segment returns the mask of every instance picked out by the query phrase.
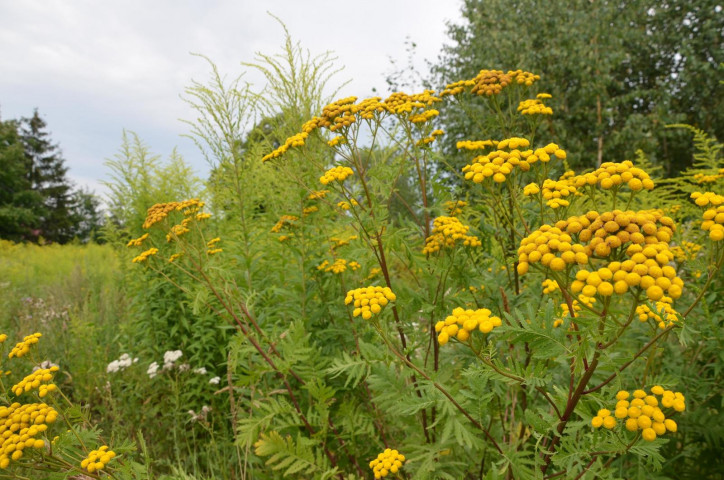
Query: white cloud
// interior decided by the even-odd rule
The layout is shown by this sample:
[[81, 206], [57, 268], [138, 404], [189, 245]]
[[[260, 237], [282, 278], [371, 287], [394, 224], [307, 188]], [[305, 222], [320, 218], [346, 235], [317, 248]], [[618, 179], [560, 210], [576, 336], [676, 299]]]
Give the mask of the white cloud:
[[[284, 20], [294, 40], [314, 54], [332, 50], [346, 68], [337, 80], [353, 79], [341, 94], [367, 96], [373, 87], [386, 92], [385, 75], [390, 69], [389, 57], [405, 62], [405, 37], [418, 44], [417, 68], [424, 69], [423, 58], [434, 60], [446, 39], [445, 20], [459, 21], [460, 0], [439, 1], [423, 0], [346, 2], [281, 0], [197, 2], [171, 0], [98, 2], [94, 1], [0, 0], [0, 72], [0, 112], [4, 119], [30, 115], [35, 107], [40, 109], [56, 142], [60, 143], [74, 179], [97, 188], [98, 184], [87, 179], [104, 177], [103, 159], [112, 156], [119, 145], [122, 128], [134, 130], [158, 153], [165, 157], [174, 145], [200, 171], [206, 168], [191, 143], [178, 137], [187, 129], [178, 119], [193, 117], [179, 96], [192, 79], [203, 80], [209, 76], [207, 63], [189, 54], [194, 51], [210, 57], [229, 78], [243, 72], [242, 62], [252, 61], [255, 52], [278, 53], [283, 41], [283, 30], [266, 10]], [[250, 71], [244, 78], [260, 85], [260, 76]]]

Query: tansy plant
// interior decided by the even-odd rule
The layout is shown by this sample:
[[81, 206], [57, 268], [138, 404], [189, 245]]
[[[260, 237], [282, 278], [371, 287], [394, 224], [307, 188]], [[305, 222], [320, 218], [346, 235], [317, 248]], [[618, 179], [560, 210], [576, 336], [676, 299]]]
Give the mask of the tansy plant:
[[[688, 194], [701, 211], [700, 235], [683, 238], [681, 232], [692, 230], [673, 207], [676, 190], [665, 186], [657, 201], [656, 181], [645, 160], [610, 159], [587, 171], [575, 172], [568, 167], [565, 146], [554, 143], [544, 127], [557, 107], [556, 99], [538, 91], [539, 75], [523, 71], [482, 70], [477, 76], [434, 90], [369, 98], [345, 97], [324, 105], [259, 158], [270, 176], [286, 176], [294, 189], [283, 193], [299, 201], [255, 206], [251, 242], [241, 249], [209, 232], [214, 224], [198, 199], [151, 206], [143, 227], [148, 231], [128, 244], [139, 251], [133, 260], [173, 281], [182, 273], [202, 290], [177, 285], [238, 330], [227, 388], [233, 395], [236, 443], [257, 459], [248, 463], [260, 475], [305, 478], [610, 478], [630, 468], [661, 469], [663, 445], [681, 433], [679, 418], [686, 416], [682, 379], [664, 375], [667, 359], [659, 353], [690, 339], [702, 299], [724, 262], [722, 197], [711, 191]], [[436, 144], [446, 134], [438, 118], [447, 110], [470, 116], [470, 136], [454, 142], [467, 163], [459, 169], [450, 168]], [[711, 257], [710, 267], [699, 280], [691, 277], [685, 259], [693, 242]], [[718, 178], [696, 177], [701, 184], [714, 185]], [[263, 253], [253, 252], [253, 243], [264, 245]]]

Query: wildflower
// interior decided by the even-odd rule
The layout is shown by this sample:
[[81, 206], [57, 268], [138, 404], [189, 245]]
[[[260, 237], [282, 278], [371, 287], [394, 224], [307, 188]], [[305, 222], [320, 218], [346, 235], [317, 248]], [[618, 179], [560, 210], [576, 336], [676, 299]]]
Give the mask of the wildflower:
[[353, 206], [357, 206], [359, 205], [357, 201], [353, 198], [348, 202], [346, 201], [342, 201], [337, 203], [337, 207], [343, 210], [348, 210]]
[[183, 256], [183, 252], [179, 252], [171, 255], [168, 260], [169, 263], [173, 263], [174, 261], [182, 256]]
[[[527, 149], [531, 144], [526, 138], [512, 137], [496, 143], [496, 150], [486, 154], [475, 157], [471, 163], [463, 167], [464, 178], [475, 183], [481, 183], [491, 177], [495, 183], [504, 183], [507, 177], [516, 168], [527, 172], [535, 162], [549, 162], [553, 156], [559, 159], [566, 159], [566, 152], [552, 142], [544, 147], [535, 150]], [[523, 147], [527, 150], [519, 150]]]
[[326, 196], [329, 192], [329, 190], [323, 190], [319, 191], [315, 191], [310, 194], [306, 197], [310, 200], [314, 200], [321, 199], [325, 198]]
[[134, 239], [130, 240], [127, 244], [127, 247], [138, 246], [140, 246], [143, 242], [143, 241], [149, 237], [149, 233], [144, 233], [141, 237]]
[[208, 249], [207, 252], [208, 255], [215, 255], [215, 254], [223, 252], [223, 249], [219, 248], [215, 248], [213, 249]]
[[638, 305], [636, 308], [636, 313], [640, 321], [645, 322], [651, 319], [662, 329], [679, 322], [679, 314], [672, 308], [672, 298], [664, 296], [661, 300], [656, 302], [655, 305], [656, 310], [652, 310], [648, 305], [644, 304]]
[[305, 207], [302, 212], [303, 216], [306, 216], [318, 211], [319, 209], [319, 207], [315, 206], [308, 206], [310, 207]]
[[108, 446], [104, 445], [95, 450], [92, 450], [84, 460], [82, 460], [80, 464], [81, 468], [91, 473], [97, 472], [104, 469], [107, 465], [116, 455]]
[[461, 243], [465, 246], [476, 247], [482, 245], [481, 241], [475, 236], [467, 235], [470, 227], [462, 224], [456, 217], [445, 216], [441, 216], [434, 219], [433, 224], [433, 229], [430, 236], [426, 239], [425, 247], [422, 249], [424, 254], [434, 253], [439, 251], [443, 248], [453, 248], [457, 243]]
[[381, 309], [389, 303], [396, 301], [396, 296], [389, 287], [369, 286], [348, 291], [345, 301], [345, 305], [353, 304], [354, 307], [353, 316], [356, 317], [361, 315], [363, 319], [368, 320], [374, 315], [380, 313]]
[[25, 377], [19, 382], [11, 388], [12, 392], [17, 396], [37, 388], [39, 397], [41, 398], [45, 397], [48, 393], [56, 390], [57, 386], [52, 383], [53, 378], [53, 374], [60, 369], [56, 366], [49, 368], [40, 368]]
[[39, 339], [42, 335], [41, 333], [35, 333], [24, 337], [22, 341], [16, 344], [8, 355], [8, 358], [12, 358], [14, 357], [19, 358], [26, 355], [30, 350], [31, 346], [38, 343]]
[[185, 216], [189, 217], [193, 215], [197, 215], [200, 210], [206, 204], [198, 199], [195, 198], [178, 202], [171, 202], [155, 204], [147, 210], [147, 216], [143, 226], [144, 229], [148, 229], [155, 224], [160, 222], [167, 218], [169, 214], [175, 211], [181, 211]]
[[175, 362], [183, 356], [183, 352], [180, 350], [176, 350], [174, 351], [168, 351], [164, 353], [164, 362], [163, 369], [166, 370], [173, 369]]
[[154, 361], [149, 366], [147, 370], [147, 373], [150, 378], [154, 378], [157, 374], [159, 369], [159, 367], [158, 363]]
[[153, 247], [143, 252], [132, 260], [132, 263], [141, 263], [145, 261], [150, 257], [157, 254], [158, 252], [158, 248]]
[[326, 171], [322, 177], [320, 177], [320, 181], [323, 185], [327, 185], [335, 181], [340, 182], [344, 182], [346, 179], [354, 174], [354, 172], [350, 167], [340, 166], [336, 166]]
[[710, 240], [718, 242], [724, 239], [724, 205], [721, 204], [724, 202], [724, 196], [718, 195], [711, 192], [696, 192], [691, 195], [696, 204], [703, 207], [709, 205], [713, 207], [708, 209], [702, 214], [703, 221], [701, 225], [702, 230], [709, 231]]
[[129, 367], [133, 364], [138, 362], [139, 358], [132, 358], [128, 353], [123, 353], [118, 359], [111, 362], [107, 365], [107, 373], [114, 373]]
[[682, 293], [683, 281], [677, 276], [674, 268], [668, 265], [674, 256], [668, 245], [675, 228], [674, 221], [657, 210], [639, 212], [615, 210], [601, 214], [592, 210], [584, 215], [561, 220], [552, 225], [544, 225], [523, 239], [518, 250], [519, 257], [518, 272], [522, 275], [528, 271], [530, 265], [539, 263], [554, 272], [588, 264], [590, 258], [608, 258], [615, 250], [623, 253], [622, 261], [613, 261], [595, 271], [582, 269], [575, 273], [576, 280], [571, 283], [571, 291], [591, 297], [595, 295], [606, 296], [625, 293], [632, 287], [642, 287], [651, 301], [661, 300], [665, 294], [676, 300]]
[[369, 463], [369, 467], [373, 470], [374, 478], [379, 479], [387, 476], [391, 473], [396, 474], [403, 465], [405, 461], [405, 456], [400, 454], [398, 451], [387, 448], [374, 459]]
[[53, 408], [44, 403], [21, 404], [17, 402], [7, 406], [0, 407], [0, 435], [3, 440], [0, 449], [0, 470], [8, 467], [11, 460], [19, 460], [23, 456], [25, 451], [31, 448], [38, 449], [44, 448], [45, 444], [44, 440], [35, 438], [47, 430], [49, 424], [55, 423], [59, 413]]
[[218, 385], [220, 382], [220, 377], [218, 376], [211, 378], [209, 381], [210, 384], [214, 385]]
[[197, 374], [203, 375], [207, 374], [207, 371], [205, 367], [200, 367], [193, 370], [193, 372]]
[[272, 233], [276, 233], [280, 232], [283, 227], [287, 226], [294, 226], [293, 222], [299, 221], [299, 217], [291, 215], [282, 215], [278, 221], [271, 230]]
[[190, 231], [188, 227], [187, 228], [189, 218], [187, 218], [180, 224], [172, 226], [168, 233], [167, 232], [166, 237], [167, 243], [177, 239], [186, 233]]
[[604, 427], [610, 429], [616, 426], [616, 419], [623, 420], [626, 430], [633, 432], [641, 431], [642, 438], [647, 441], [653, 441], [659, 436], [663, 435], [667, 432], [677, 432], [677, 425], [675, 421], [669, 418], [662, 408], [667, 409], [672, 409], [676, 412], [683, 412], [685, 408], [685, 397], [679, 392], [674, 392], [657, 385], [650, 389], [651, 395], [640, 389], [633, 392], [633, 399], [628, 400], [631, 396], [628, 391], [619, 391], [616, 395], [617, 400], [613, 416], [609, 410], [605, 409], [599, 410], [596, 416], [592, 418], [591, 423], [594, 428]]
[[571, 183], [578, 188], [588, 185], [592, 186], [597, 185], [604, 190], [617, 189], [625, 183], [632, 191], [636, 192], [643, 189], [650, 190], [654, 189], [654, 183], [646, 172], [639, 168], [635, 167], [631, 161], [627, 160], [620, 163], [606, 162], [601, 164], [599, 168], [593, 172], [577, 176], [571, 179]]
[[211, 407], [204, 405], [201, 410], [198, 414], [193, 410], [189, 410], [188, 413], [191, 417], [191, 422], [198, 422], [200, 421], [205, 422], [209, 413], [212, 411]]
[[524, 115], [553, 115], [553, 110], [549, 107], [548, 107], [542, 102], [540, 98], [534, 99], [529, 99], [521, 101], [517, 107], [517, 111]]
[[327, 143], [330, 147], [334, 147], [341, 144], [346, 143], [346, 138], [343, 136], [338, 136], [329, 140]]
[[472, 332], [477, 329], [481, 332], [486, 334], [502, 324], [501, 318], [494, 316], [490, 316], [492, 312], [488, 309], [480, 309], [474, 310], [458, 307], [453, 310], [451, 315], [447, 317], [444, 321], [440, 321], [435, 325], [435, 329], [438, 334], [438, 344], [445, 345], [451, 337], [456, 337], [459, 341], [464, 342], [469, 339]]
[[333, 243], [332, 248], [334, 249], [339, 248], [343, 246], [349, 245], [349, 243], [353, 240], [359, 239], [357, 235], [353, 235], [346, 238], [332, 237], [329, 240]]

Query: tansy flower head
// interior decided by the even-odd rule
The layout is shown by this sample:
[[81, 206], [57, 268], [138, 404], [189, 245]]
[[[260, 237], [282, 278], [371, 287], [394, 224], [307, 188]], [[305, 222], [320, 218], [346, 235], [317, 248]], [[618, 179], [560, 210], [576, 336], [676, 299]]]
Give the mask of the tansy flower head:
[[38, 343], [39, 339], [42, 335], [41, 333], [35, 333], [24, 337], [22, 341], [16, 344], [8, 355], [8, 358], [11, 358], [15, 357], [19, 358], [25, 356], [30, 350], [31, 346]]
[[84, 460], [81, 460], [80, 467], [90, 473], [97, 472], [104, 469], [107, 465], [116, 455], [109, 447], [105, 445], [96, 450], [92, 450]]
[[647, 441], [653, 441], [667, 432], [677, 432], [677, 425], [675, 421], [666, 417], [676, 412], [683, 412], [685, 408], [685, 397], [679, 392], [673, 392], [657, 385], [651, 388], [649, 394], [643, 389], [635, 390], [631, 396], [628, 391], [619, 391], [616, 395], [617, 402], [613, 413], [607, 409], [602, 409], [591, 419], [591, 425], [595, 428], [605, 427], [612, 430], [617, 424], [617, 419], [623, 421], [626, 429], [631, 432], [641, 432], [642, 438]]
[[456, 337], [459, 341], [464, 342], [468, 340], [472, 332], [477, 329], [484, 333], [488, 333], [502, 324], [501, 319], [496, 316], [491, 316], [492, 312], [488, 309], [467, 310], [459, 307], [454, 309], [451, 314], [444, 321], [440, 321], [435, 325], [435, 329], [438, 334], [438, 341], [440, 345], [445, 345], [451, 337]]
[[354, 174], [354, 171], [350, 167], [342, 166], [337, 166], [328, 170], [320, 177], [320, 181], [324, 186], [336, 181], [341, 183]]
[[354, 307], [353, 316], [356, 317], [361, 315], [363, 319], [368, 320], [374, 315], [378, 314], [387, 303], [396, 301], [396, 296], [389, 287], [369, 286], [348, 291], [345, 301], [345, 305], [353, 304]]
[[369, 467], [373, 470], [374, 478], [377, 479], [383, 478], [387, 476], [391, 473], [396, 474], [403, 465], [405, 461], [405, 456], [400, 454], [398, 451], [387, 448], [384, 452], [380, 453], [377, 457], [369, 463]]

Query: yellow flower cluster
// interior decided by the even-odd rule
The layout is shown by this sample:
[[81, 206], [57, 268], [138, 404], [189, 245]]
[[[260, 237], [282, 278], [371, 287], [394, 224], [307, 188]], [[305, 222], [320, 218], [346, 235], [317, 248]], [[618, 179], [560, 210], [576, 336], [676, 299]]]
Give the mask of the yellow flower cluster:
[[444, 131], [439, 129], [438, 129], [431, 131], [430, 136], [421, 139], [415, 144], [418, 146], [422, 146], [427, 145], [433, 142], [440, 136], [444, 134]]
[[39, 389], [39, 397], [44, 398], [48, 393], [57, 389], [56, 385], [48, 382], [52, 382], [54, 373], [60, 369], [56, 366], [53, 366], [47, 369], [39, 369], [33, 372], [11, 388], [12, 392], [17, 396], [35, 389]]
[[483, 150], [489, 147], [496, 146], [499, 142], [492, 140], [486, 140], [474, 141], [467, 140], [463, 141], [457, 141], [456, 148], [460, 150]]
[[449, 215], [453, 217], [462, 213], [463, 209], [468, 206], [468, 202], [459, 200], [460, 201], [446, 201], [445, 204], [446, 209]]
[[674, 255], [676, 261], [681, 263], [682, 262], [695, 259], [702, 247], [701, 245], [691, 242], [683, 240], [680, 246], [669, 247]]
[[501, 318], [494, 316], [490, 316], [492, 312], [488, 309], [479, 309], [475, 310], [458, 307], [453, 310], [451, 314], [443, 321], [436, 322], [435, 329], [438, 334], [438, 341], [440, 345], [445, 345], [451, 337], [456, 337], [459, 341], [464, 342], [468, 340], [472, 331], [477, 329], [481, 332], [486, 334], [502, 324]]
[[320, 181], [323, 185], [327, 185], [335, 181], [342, 182], [355, 173], [350, 167], [337, 166], [327, 170], [321, 178], [320, 176]]
[[712, 192], [695, 192], [691, 194], [691, 197], [697, 205], [702, 207], [710, 205], [714, 206], [718, 206], [724, 203], [724, 196], [716, 194]]
[[348, 202], [346, 201], [341, 201], [337, 203], [337, 207], [343, 210], [348, 210], [353, 206], [357, 206], [359, 205], [357, 201], [353, 198]]
[[[594, 297], [589, 297], [581, 293], [576, 300], [575, 298], [571, 303], [574, 313], [579, 312], [583, 308], [581, 304], [585, 305], [589, 307], [593, 307], [593, 305], [596, 301]], [[568, 304], [564, 302], [560, 304], [562, 311], [561, 317], [555, 320], [553, 325], [554, 329], [560, 326], [564, 323], [565, 318], [571, 316]]]
[[550, 294], [560, 290], [558, 283], [554, 280], [549, 279], [545, 279], [542, 283], [543, 291], [544, 294]]
[[724, 169], [720, 169], [717, 174], [710, 174], [698, 173], [693, 175], [694, 180], [699, 184], [710, 183], [714, 183], [720, 179], [724, 178]]
[[524, 115], [553, 115], [553, 110], [542, 102], [541, 95], [545, 94], [539, 94], [537, 99], [529, 99], [521, 101], [518, 106], [517, 111]]
[[420, 113], [416, 114], [410, 115], [409, 119], [411, 123], [415, 123], [416, 124], [420, 123], [424, 123], [439, 115], [439, 111], [434, 109], [428, 109], [430, 110], [425, 110]]
[[566, 175], [573, 172], [568, 172], [557, 181], [550, 179], [545, 180], [542, 187], [542, 196], [546, 203], [550, 208], [556, 209], [562, 206], [569, 206], [570, 202], [565, 198], [572, 195], [581, 195], [581, 194], [574, 185], [573, 186]]
[[387, 448], [374, 459], [369, 463], [369, 467], [373, 470], [374, 478], [379, 479], [387, 476], [389, 473], [396, 474], [403, 465], [405, 461], [405, 456], [399, 453], [398, 451]]
[[293, 226], [293, 222], [299, 221], [299, 217], [292, 215], [282, 215], [276, 224], [272, 227], [271, 232], [274, 233], [278, 233], [286, 226]]
[[[586, 265], [591, 257], [608, 257], [614, 251], [622, 251], [628, 258], [622, 262], [614, 261], [596, 271], [581, 270], [576, 273], [576, 279], [571, 285], [571, 291], [591, 297], [597, 294], [608, 297], [614, 293], [623, 294], [631, 287], [642, 287], [652, 301], [660, 300], [666, 291], [674, 300], [681, 295], [683, 281], [677, 276], [674, 268], [667, 264], [675, 257], [668, 246], [675, 227], [673, 221], [657, 210], [636, 212], [615, 210], [601, 214], [592, 210], [585, 215], [557, 221], [555, 226], [544, 225], [523, 240], [518, 251], [519, 257], [518, 273], [525, 274], [531, 264], [540, 263], [554, 271], [562, 271], [573, 264]], [[578, 243], [571, 236], [576, 234]]]
[[56, 421], [58, 413], [55, 409], [44, 403], [22, 404], [16, 402], [8, 406], [0, 406], [0, 436], [3, 440], [0, 450], [0, 468], [4, 469], [8, 467], [11, 460], [19, 460], [23, 455], [24, 450], [30, 448], [41, 449], [46, 445], [42, 439], [33, 438], [48, 429], [48, 425]]
[[138, 238], [130, 240], [127, 244], [127, 247], [131, 247], [140, 246], [143, 242], [145, 240], [149, 237], [149, 233], [144, 233], [143, 235]]
[[264, 162], [281, 156], [285, 153], [291, 148], [296, 147], [300, 147], [305, 145], [305, 140], [308, 138], [309, 134], [308, 132], [301, 132], [293, 135], [285, 140], [284, 144], [280, 145], [279, 147], [263, 157], [262, 160]]
[[183, 256], [183, 252], [179, 252], [171, 255], [168, 260], [169, 263], [173, 263], [176, 260], [182, 256]]
[[462, 242], [464, 246], [477, 247], [481, 245], [481, 241], [476, 236], [466, 235], [470, 227], [463, 224], [456, 217], [448, 216], [441, 216], [434, 219], [432, 234], [426, 239], [426, 243], [423, 249], [423, 254], [428, 254], [437, 252], [444, 248], [453, 248], [458, 242]]
[[607, 190], [616, 188], [625, 183], [632, 191], [640, 191], [641, 189], [652, 190], [654, 187], [654, 183], [646, 172], [638, 167], [634, 167], [631, 161], [627, 160], [620, 163], [606, 162], [601, 164], [599, 168], [593, 172], [579, 175], [570, 180], [576, 187], [580, 188], [586, 185], [598, 185], [602, 188]]
[[306, 216], [318, 211], [319, 211], [319, 207], [317, 206], [308, 206], [310, 207], [305, 207], [302, 212], [303, 216]]
[[14, 358], [12, 357], [20, 358], [24, 356], [29, 353], [31, 346], [38, 343], [39, 339], [42, 335], [41, 333], [35, 333], [24, 337], [23, 340], [15, 345], [8, 355], [8, 358]]
[[342, 136], [336, 136], [328, 141], [327, 143], [330, 147], [334, 147], [341, 144], [346, 143], [346, 137]]
[[653, 311], [648, 305], [644, 304], [637, 306], [636, 311], [640, 321], [645, 322], [652, 318], [656, 322], [659, 328], [664, 329], [679, 321], [678, 313], [673, 309], [672, 304], [673, 300], [669, 297], [665, 297], [655, 303], [656, 311]]
[[332, 237], [329, 240], [333, 243], [332, 248], [334, 249], [339, 248], [343, 246], [349, 245], [349, 243], [353, 240], [359, 239], [357, 235], [353, 235], [346, 238]]
[[476, 183], [482, 183], [487, 177], [492, 177], [495, 182], [500, 183], [505, 182], [506, 178], [516, 167], [524, 171], [530, 170], [531, 165], [539, 161], [544, 162], [550, 161], [552, 155], [560, 159], [566, 158], [566, 153], [554, 143], [549, 144], [544, 147], [533, 150], [519, 150], [519, 148], [526, 148], [531, 144], [527, 139], [514, 137], [500, 141], [496, 146], [497, 150], [474, 158], [471, 163], [463, 167], [464, 176], [466, 180], [471, 180]]
[[168, 233], [166, 234], [166, 238], [167, 242], [171, 242], [184, 234], [190, 231], [188, 227], [191, 221], [191, 218], [184, 218], [181, 223], [176, 225], [172, 226]]
[[[367, 120], [373, 120], [377, 114], [389, 113], [403, 118], [407, 118], [415, 123], [425, 122], [439, 113], [435, 110], [424, 110], [429, 106], [441, 100], [435, 96], [433, 90], [427, 90], [421, 93], [410, 95], [399, 92], [391, 95], [382, 102], [380, 97], [373, 97], [365, 99], [357, 104], [357, 97], [349, 97], [338, 100], [324, 107], [320, 116], [314, 117], [303, 124], [300, 132], [290, 137], [279, 147], [263, 157], [262, 162], [277, 158], [285, 154], [290, 148], [303, 146], [306, 140], [313, 131], [322, 128], [326, 128], [333, 132], [349, 127], [357, 121], [357, 117]], [[331, 146], [336, 146], [344, 141], [345, 135], [334, 138], [327, 143]]]
[[540, 79], [540, 76], [520, 70], [510, 71], [506, 73], [500, 70], [487, 70], [485, 69], [480, 71], [476, 77], [470, 80], [463, 80], [446, 85], [440, 94], [441, 97], [448, 95], [456, 95], [465, 91], [467, 87], [471, 87], [471, 93], [483, 96], [490, 96], [499, 94], [507, 86], [513, 84], [530, 86], [536, 81]]
[[330, 264], [326, 259], [321, 264], [317, 266], [317, 269], [329, 273], [339, 274], [344, 272], [348, 267], [353, 271], [355, 271], [362, 267], [358, 262], [354, 261], [347, 262], [345, 259], [335, 259], [334, 263]]
[[[573, 237], [560, 228], [544, 225], [522, 240], [518, 250], [519, 258], [517, 269], [518, 273], [522, 275], [528, 272], [529, 264], [540, 263], [554, 271], [563, 271], [567, 265], [588, 263], [588, 256], [583, 245], [573, 242]], [[556, 256], [557, 252], [561, 256]]]
[[387, 98], [384, 103], [385, 109], [389, 112], [399, 116], [405, 116], [402, 114], [411, 114], [410, 118], [416, 114], [412, 112], [418, 112], [442, 100], [435, 95], [434, 90], [426, 90], [421, 93], [410, 95], [400, 92], [394, 93]]
[[145, 261], [151, 256], [156, 255], [158, 252], [158, 248], [152, 247], [133, 258], [132, 263], [141, 263]]
[[625, 427], [628, 431], [635, 432], [640, 431], [644, 440], [653, 441], [659, 436], [663, 435], [667, 432], [677, 432], [677, 425], [674, 420], [667, 418], [661, 407], [679, 412], [686, 411], [685, 398], [681, 393], [663, 389], [663, 387], [656, 385], [650, 389], [651, 394], [647, 394], [643, 389], [633, 391], [633, 398], [629, 402], [630, 395], [628, 391], [619, 391], [616, 396], [617, 401], [614, 413], [607, 409], [601, 409], [591, 421], [592, 427], [612, 429], [617, 425], [617, 419], [624, 420]]
[[384, 306], [396, 300], [396, 296], [389, 287], [369, 286], [348, 291], [345, 301], [345, 305], [353, 304], [354, 307], [353, 316], [356, 317], [361, 315], [363, 319], [368, 320], [374, 315], [379, 313]]
[[310, 200], [316, 200], [325, 198], [326, 196], [329, 192], [329, 190], [322, 190], [320, 191], [313, 191], [313, 192], [309, 194], [307, 198]]
[[196, 215], [205, 204], [197, 199], [190, 199], [179, 202], [172, 202], [155, 204], [147, 210], [147, 215], [142, 228], [147, 229], [153, 225], [165, 219], [172, 211], [182, 211], [185, 216]]
[[718, 195], [711, 192], [694, 192], [691, 196], [699, 206], [707, 206], [711, 205], [712, 208], [708, 208], [703, 214], [703, 221], [701, 225], [702, 230], [709, 232], [709, 236], [712, 241], [720, 241], [724, 239], [724, 204], [724, 196]]
[[105, 445], [96, 450], [92, 450], [84, 460], [82, 460], [80, 464], [81, 468], [91, 473], [97, 472], [105, 468], [106, 466], [116, 455], [114, 451], [110, 450], [108, 446]]

